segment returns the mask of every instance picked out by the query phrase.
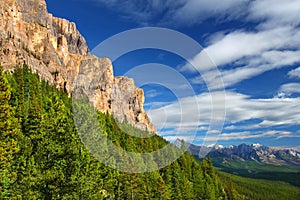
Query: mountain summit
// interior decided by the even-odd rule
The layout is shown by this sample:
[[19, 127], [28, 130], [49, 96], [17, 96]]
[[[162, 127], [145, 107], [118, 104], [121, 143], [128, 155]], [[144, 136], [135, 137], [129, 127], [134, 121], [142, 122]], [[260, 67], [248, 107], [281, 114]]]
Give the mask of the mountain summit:
[[300, 165], [300, 152], [292, 149], [286, 149], [274, 148], [265, 146], [258, 144], [246, 145], [248, 144], [241, 144], [237, 146], [232, 146], [220, 148], [220, 145], [216, 145], [208, 147], [204, 146], [197, 146], [189, 143], [188, 148], [189, 152], [193, 155], [201, 158], [203, 153], [207, 154], [212, 158], [216, 158], [226, 160], [254, 161], [261, 163], [275, 165], [279, 166], [284, 165]]
[[65, 90], [70, 96], [76, 87], [83, 88], [84, 92], [88, 97], [91, 104], [102, 112], [108, 112], [114, 115], [116, 119], [122, 122], [124, 120], [140, 129], [152, 132], [157, 132], [153, 124], [152, 124], [143, 107], [144, 99], [144, 93], [142, 89], [136, 87], [132, 79], [125, 77], [114, 77], [112, 63], [108, 58], [99, 58], [90, 54], [85, 40], [77, 29], [75, 24], [67, 20], [55, 17], [48, 13], [45, 0], [0, 0], [0, 63], [6, 71], [13, 71], [24, 64], [27, 65], [44, 80], [60, 89]]

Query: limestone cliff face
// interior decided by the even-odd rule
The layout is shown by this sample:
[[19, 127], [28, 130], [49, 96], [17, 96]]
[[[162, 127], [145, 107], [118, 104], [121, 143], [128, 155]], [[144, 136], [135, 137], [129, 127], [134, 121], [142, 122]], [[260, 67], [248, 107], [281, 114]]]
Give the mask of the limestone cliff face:
[[108, 111], [113, 114], [115, 118], [121, 121], [125, 120], [139, 128], [144, 130], [148, 130], [155, 133], [155, 127], [150, 121], [143, 108], [144, 100], [144, 93], [142, 89], [135, 87], [133, 79], [125, 77], [113, 77], [113, 70], [111, 61], [107, 58], [99, 58], [90, 55], [85, 57], [85, 58], [81, 63], [80, 69], [78, 75], [74, 81], [73, 87], [83, 89], [83, 93], [87, 95], [92, 103], [99, 111], [104, 112]]
[[42, 78], [52, 84], [56, 84], [58, 88], [62, 88], [71, 93], [72, 81], [78, 72], [81, 60], [87, 55], [89, 51], [84, 39], [77, 30], [75, 24], [63, 19], [56, 18], [47, 12], [46, 5], [44, 0], [0, 0], [0, 47], [1, 45], [0, 53], [1, 57], [0, 62], [7, 70], [12, 70], [16, 67], [25, 63], [31, 67], [33, 71], [38, 73]]
[[26, 64], [44, 80], [71, 94], [74, 87], [83, 86], [91, 102], [99, 111], [112, 113], [120, 121], [126, 120], [130, 123], [142, 129], [146, 129], [152, 132], [156, 131], [154, 126], [150, 121], [143, 107], [144, 99], [144, 95], [142, 90], [135, 87], [133, 80], [125, 77], [114, 77], [112, 65], [109, 59], [105, 58], [98, 58], [89, 54], [89, 50], [84, 39], [77, 29], [75, 24], [64, 19], [54, 17], [47, 12], [45, 0], [0, 0], [0, 63], [6, 71], [11, 71], [20, 66]]

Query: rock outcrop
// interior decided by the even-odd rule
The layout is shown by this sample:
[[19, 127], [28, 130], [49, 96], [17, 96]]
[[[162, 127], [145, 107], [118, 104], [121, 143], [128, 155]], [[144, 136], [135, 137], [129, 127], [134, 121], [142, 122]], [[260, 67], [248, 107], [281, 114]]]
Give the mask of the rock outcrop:
[[0, 64], [8, 71], [12, 71], [18, 67], [26, 64], [44, 80], [60, 89], [63, 89], [71, 95], [74, 88], [81, 84], [88, 95], [90, 102], [101, 112], [110, 112], [120, 121], [126, 120], [131, 124], [141, 129], [156, 132], [154, 125], [151, 123], [143, 107], [144, 99], [144, 94], [142, 90], [134, 85], [134, 81], [126, 77], [114, 77], [112, 63], [108, 58], [98, 58], [89, 54], [89, 50], [83, 37], [77, 29], [75, 24], [67, 20], [54, 17], [47, 12], [45, 0], [0, 0]]

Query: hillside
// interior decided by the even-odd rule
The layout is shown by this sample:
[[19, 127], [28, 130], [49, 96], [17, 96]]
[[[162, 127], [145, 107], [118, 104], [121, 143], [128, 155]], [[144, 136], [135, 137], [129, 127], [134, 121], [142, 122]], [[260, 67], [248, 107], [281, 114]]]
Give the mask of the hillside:
[[[226, 199], [222, 183], [216, 175], [209, 159], [199, 162], [186, 152], [177, 160], [170, 165], [159, 170], [145, 173], [127, 173], [112, 169], [95, 159], [83, 144], [75, 126], [72, 110], [72, 99], [68, 97], [68, 94], [42, 81], [25, 66], [15, 69], [14, 74], [5, 74], [0, 70], [0, 156], [1, 160], [0, 167], [0, 199], [216, 199], [220, 198]], [[167, 141], [154, 134], [148, 138], [136, 138], [124, 132], [109, 113], [97, 113], [99, 125], [106, 136], [119, 148], [134, 152], [151, 152], [168, 145]], [[111, 162], [133, 162], [121, 154], [119, 156], [109, 158]], [[140, 134], [148, 134], [127, 124], [123, 124], [129, 132], [140, 132]], [[82, 108], [84, 113], [87, 104], [82, 104], [78, 102], [73, 102]], [[92, 130], [88, 133], [91, 138], [100, 134]], [[182, 151], [174, 146], [171, 155]], [[140, 157], [140, 167], [144, 167], [143, 157]], [[155, 163], [157, 158], [153, 157]]]

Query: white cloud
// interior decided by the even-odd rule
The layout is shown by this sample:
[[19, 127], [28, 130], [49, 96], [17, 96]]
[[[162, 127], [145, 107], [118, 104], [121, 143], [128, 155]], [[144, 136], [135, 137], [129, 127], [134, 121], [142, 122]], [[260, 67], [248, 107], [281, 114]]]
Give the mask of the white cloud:
[[283, 93], [285, 96], [289, 96], [293, 94], [297, 94], [296, 93], [300, 94], [300, 83], [287, 83], [289, 84], [285, 84], [281, 86], [279, 90], [279, 94]]
[[260, 119], [263, 121], [259, 124], [263, 127], [266, 122], [269, 122], [269, 126], [274, 126], [280, 124], [298, 124], [297, 120], [300, 120], [300, 113], [294, 110], [294, 107], [300, 103], [300, 99], [294, 98], [296, 99], [279, 99], [275, 98], [269, 99], [251, 99], [249, 96], [233, 92], [228, 92], [226, 96], [226, 120], [231, 123], [235, 123], [252, 119]]
[[[300, 124], [300, 113], [298, 108], [300, 104], [300, 98], [287, 98], [281, 99], [277, 98], [265, 99], [251, 99], [249, 96], [233, 92], [227, 92], [226, 97], [226, 122], [235, 124], [244, 121], [254, 119], [258, 119], [262, 120], [252, 126], [255, 127], [265, 128], [280, 125], [293, 125]], [[200, 105], [198, 112], [194, 101], [192, 101], [192, 97], [185, 98], [180, 100], [182, 108], [178, 107], [178, 103], [170, 103], [170, 104], [157, 109], [153, 109], [150, 114], [153, 121], [159, 128], [168, 128], [176, 131], [172, 133], [180, 133], [180, 127], [184, 127], [184, 133], [189, 133], [187, 129], [194, 130], [199, 126], [209, 126], [211, 118], [211, 95], [215, 95], [220, 92], [215, 92], [215, 94], [202, 94], [195, 97], [198, 105]], [[165, 115], [161, 113], [166, 112]]]
[[250, 4], [249, 15], [249, 19], [252, 20], [265, 20], [263, 24], [262, 23], [262, 27], [267, 28], [277, 27], [279, 25], [285, 25], [289, 24], [290, 25], [295, 26], [299, 25], [300, 21], [300, 1], [298, 0], [286, 0], [282, 1], [278, 0], [258, 0], [260, 1], [255, 1], [254, 0], [252, 4]]
[[[212, 88], [217, 89], [224, 87], [222, 86], [229, 87], [240, 82], [256, 76], [268, 71], [285, 67], [288, 67], [300, 62], [300, 51], [284, 51], [273, 50], [269, 51], [265, 51], [251, 57], [245, 58], [241, 60], [237, 64], [243, 66], [225, 70], [219, 70], [222, 72], [219, 74], [207, 69], [206, 67], [206, 71], [202, 69], [200, 70], [204, 73], [201, 74], [202, 77], [196, 77], [190, 81], [194, 84], [204, 84], [203, 79], [204, 76], [206, 80], [206, 84], [209, 84]], [[224, 85], [220, 85], [219, 83], [222, 78]], [[204, 62], [198, 61], [205, 64], [209, 62]], [[191, 62], [197, 62], [196, 60]], [[209, 66], [213, 68], [213, 65]]]
[[290, 78], [300, 78], [300, 67], [297, 68], [289, 72], [288, 74]]
[[[253, 131], [248, 131], [240, 132], [228, 133], [220, 135], [219, 140], [241, 140], [258, 138], [271, 137], [283, 137], [287, 135], [287, 132], [284, 131], [284, 132], [272, 130], [270, 131], [261, 131], [257, 132]], [[208, 138], [208, 140], [211, 140], [215, 138], [213, 138]]]
[[147, 99], [148, 98], [153, 98], [158, 96], [162, 94], [156, 90], [152, 89], [152, 90], [147, 91], [145, 95]]
[[217, 137], [208, 135], [206, 136], [196, 136], [196, 137], [188, 135], [187, 135], [165, 136], [164, 138], [171, 141], [175, 141], [177, 139], [182, 139], [188, 142], [193, 142], [197, 141], [197, 142], [206, 140], [206, 143], [211, 142], [215, 143], [217, 141], [224, 141], [243, 140], [261, 138], [266, 138], [275, 137], [276, 139], [285, 138], [296, 138], [300, 137], [300, 135], [294, 134], [290, 132], [286, 131], [281, 131], [271, 130], [269, 131], [249, 131], [235, 132], [222, 134]]
[[[289, 27], [280, 27], [280, 28], [258, 32], [250, 32], [238, 31], [232, 32], [226, 35], [218, 41], [207, 47], [198, 55], [190, 62], [192, 63], [196, 63], [198, 68], [202, 70], [208, 70], [216, 64], [218, 66], [226, 65], [227, 64], [232, 63], [240, 59], [251, 56], [257, 56], [266, 51], [279, 49], [289, 47], [297, 47], [300, 43], [299, 39], [300, 37], [300, 32], [294, 30]], [[203, 54], [208, 55], [213, 62], [207, 62], [203, 61]], [[298, 40], [297, 43], [293, 41]]]
[[[230, 70], [226, 70], [221, 73], [222, 74], [222, 78], [224, 82], [225, 87], [231, 86], [242, 81], [256, 76], [268, 71], [281, 68], [290, 66], [295, 64], [296, 63], [300, 62], [300, 51], [268, 51], [270, 52], [265, 52], [249, 61], [247, 65], [242, 67], [236, 68]], [[216, 80], [214, 76], [214, 74], [211, 75], [213, 83]]]
[[262, 128], [261, 125], [260, 125], [256, 123], [257, 124], [242, 125], [232, 125], [226, 126], [225, 125], [224, 130], [228, 131], [241, 130], [249, 130], [247, 131], [252, 130]]
[[[300, 29], [298, 26], [300, 22], [300, 2], [294, 0], [280, 1], [276, 2], [268, 0], [261, 1], [251, 1], [248, 13], [248, 20], [259, 22], [256, 28], [251, 31], [239, 30], [235, 30], [227, 33], [219, 32], [214, 35], [210, 36], [207, 42], [208, 46], [190, 61], [193, 65], [185, 65], [180, 69], [194, 71], [190, 68], [196, 65], [196, 68], [202, 72], [201, 76], [205, 76], [211, 85], [215, 85], [217, 75], [209, 70], [217, 66], [221, 71], [221, 76], [223, 79], [225, 87], [228, 87], [247, 79], [254, 77], [268, 71], [288, 66], [292, 66], [300, 62]], [[203, 83], [200, 77], [193, 79], [194, 83]], [[290, 76], [297, 76], [299, 72], [297, 70], [290, 72]], [[231, 69], [223, 68], [230, 65]]]

